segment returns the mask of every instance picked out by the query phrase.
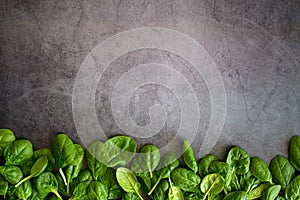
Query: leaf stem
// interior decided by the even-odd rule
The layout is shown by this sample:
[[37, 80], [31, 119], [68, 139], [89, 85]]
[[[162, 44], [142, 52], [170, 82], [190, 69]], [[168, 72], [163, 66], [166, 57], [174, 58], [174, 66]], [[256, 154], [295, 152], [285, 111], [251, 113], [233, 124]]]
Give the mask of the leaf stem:
[[161, 179], [161, 175], [158, 180], [157, 180], [155, 184], [152, 188], [148, 193], [149, 197], [155, 189], [159, 183]]
[[63, 180], [65, 185], [67, 186], [68, 185], [67, 182], [66, 178], [63, 172], [62, 168], [59, 168], [59, 172], [62, 177]]
[[18, 183], [15, 185], [15, 188], [19, 187], [22, 183], [30, 179], [32, 177], [30, 176], [27, 177], [23, 179]]

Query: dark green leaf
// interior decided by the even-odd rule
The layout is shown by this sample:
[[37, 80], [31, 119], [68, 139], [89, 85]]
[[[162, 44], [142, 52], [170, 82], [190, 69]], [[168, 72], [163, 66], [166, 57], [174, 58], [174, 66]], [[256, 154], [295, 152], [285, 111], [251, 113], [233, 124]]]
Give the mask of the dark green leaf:
[[75, 151], [76, 153], [75, 147], [72, 141], [67, 135], [63, 134], [57, 134], [54, 143], [54, 156], [59, 168], [63, 168], [69, 165], [72, 165], [75, 155]]
[[75, 188], [73, 192], [73, 194], [71, 198], [68, 200], [89, 200], [87, 193], [87, 189], [90, 183], [89, 181], [85, 181], [87, 182], [82, 182], [78, 184]]
[[199, 186], [201, 180], [199, 176], [192, 171], [188, 169], [184, 168], [178, 168], [174, 170], [173, 170], [171, 174], [171, 177], [175, 185], [176, 186], [180, 187], [180, 189], [185, 191], [192, 192], [196, 190]]
[[7, 146], [4, 151], [4, 157], [6, 161], [5, 165], [16, 165], [20, 166], [22, 165], [33, 156], [33, 148], [32, 143], [28, 140], [24, 139], [20, 139], [14, 141]]
[[108, 198], [108, 188], [102, 183], [98, 181], [93, 181], [88, 185], [87, 192], [87, 193], [89, 200], [107, 200]]
[[127, 192], [133, 192], [137, 194], [140, 198], [140, 199], [144, 200], [143, 199], [141, 196], [140, 189], [140, 185], [135, 176], [129, 169], [122, 167], [121, 167], [117, 169], [116, 174], [117, 180], [120, 186]]
[[18, 198], [24, 200], [28, 199], [32, 194], [32, 188], [31, 184], [29, 180], [28, 180], [24, 182], [20, 185], [20, 186], [16, 188], [15, 193]]
[[167, 180], [165, 179], [161, 181], [158, 185], [154, 191], [152, 197], [153, 195], [153, 200], [163, 200], [167, 199], [167, 195], [166, 191], [167, 192], [169, 188], [169, 184]]
[[7, 129], [0, 129], [0, 156], [3, 156], [4, 149], [12, 142], [16, 139], [14, 134], [11, 130]]
[[40, 148], [42, 149], [35, 150], [33, 153], [33, 160], [35, 161], [40, 158], [40, 157], [45, 155], [46, 157], [47, 155], [48, 162], [47, 166], [45, 170], [46, 171], [47, 171], [51, 172], [53, 169], [55, 164], [55, 160], [53, 156], [51, 151], [49, 149], [45, 148]]
[[207, 155], [200, 160], [199, 165], [199, 174], [201, 178], [204, 178], [208, 173], [209, 175], [209, 168], [210, 164], [214, 161], [217, 161], [218, 159], [215, 155], [209, 154]]
[[198, 165], [196, 160], [195, 157], [194, 152], [189, 142], [189, 140], [184, 140], [183, 145], [183, 159], [186, 165], [193, 171], [195, 172], [193, 173], [197, 173], [198, 169]]
[[292, 165], [299, 171], [300, 171], [300, 136], [295, 136], [290, 140], [289, 151], [289, 159]]
[[56, 177], [50, 172], [45, 172], [40, 175], [39, 176], [36, 181], [36, 185], [35, 185], [38, 192], [39, 193], [46, 196], [46, 195], [50, 193], [54, 193], [55, 195], [61, 199], [62, 199], [58, 192], [58, 183]]
[[290, 200], [299, 200], [300, 198], [300, 175], [297, 176], [297, 177], [293, 179], [287, 187], [285, 192], [286, 196], [287, 199]]
[[250, 162], [250, 158], [247, 152], [242, 149], [241, 148], [236, 146], [237, 147], [233, 147], [229, 152], [227, 157], [226, 162], [227, 163], [233, 167], [236, 174], [241, 175], [247, 173], [249, 170]]
[[14, 184], [18, 183], [22, 178], [23, 176], [22, 172], [19, 167], [15, 166], [0, 166], [0, 173], [9, 183]]
[[287, 186], [290, 182], [295, 176], [295, 170], [294, 168], [288, 160], [288, 159], [282, 156], [279, 155], [272, 159], [272, 160], [269, 167], [270, 170], [272, 175], [273, 181], [277, 184], [281, 185], [282, 189], [285, 190]]
[[254, 158], [251, 158], [250, 170], [252, 175], [257, 179], [264, 182], [272, 182], [272, 176], [270, 171], [267, 165], [262, 159], [257, 157], [252, 157]]

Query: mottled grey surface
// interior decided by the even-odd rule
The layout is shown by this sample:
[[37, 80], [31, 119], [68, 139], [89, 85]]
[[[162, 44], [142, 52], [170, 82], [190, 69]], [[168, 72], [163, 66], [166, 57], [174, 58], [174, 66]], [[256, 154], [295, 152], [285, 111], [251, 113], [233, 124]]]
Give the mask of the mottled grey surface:
[[[223, 157], [227, 148], [233, 145], [238, 145], [246, 149], [250, 154], [262, 157], [268, 161], [277, 154], [287, 155], [288, 140], [294, 135], [300, 133], [300, 1], [294, 0], [216, 1], [184, 0], [180, 1], [172, 0], [148, 1], [134, 0], [130, 1], [70, 0], [39, 1], [31, 0], [1, 0], [0, 9], [0, 42], [1, 46], [0, 61], [0, 127], [8, 127], [15, 131], [17, 136], [33, 139], [34, 147], [51, 146], [56, 132], [64, 132], [70, 134], [75, 141], [80, 142], [73, 120], [72, 111], [72, 89], [77, 72], [84, 59], [97, 44], [119, 32], [135, 28], [152, 26], [170, 28], [186, 34], [193, 38], [205, 48], [216, 63], [224, 81], [228, 104], [224, 129], [212, 153]], [[209, 92], [202, 77], [194, 71], [192, 66], [178, 55], [156, 49], [146, 49], [140, 51], [130, 52], [113, 62], [99, 82], [96, 95], [96, 108], [100, 125], [109, 135], [123, 133], [114, 122], [110, 107], [110, 96], [114, 85], [125, 72], [136, 65], [151, 62], [165, 63], [177, 70], [191, 83], [199, 100], [201, 114], [198, 135], [192, 146], [199, 149], [210, 119], [210, 99]], [[158, 102], [165, 108], [168, 118], [162, 131], [153, 138], [139, 139], [140, 143], [152, 142], [163, 147], [174, 135], [180, 122], [180, 103], [169, 89], [158, 85], [146, 85], [137, 89], [130, 102], [132, 119], [140, 126], [145, 126], [149, 121], [149, 107]]]

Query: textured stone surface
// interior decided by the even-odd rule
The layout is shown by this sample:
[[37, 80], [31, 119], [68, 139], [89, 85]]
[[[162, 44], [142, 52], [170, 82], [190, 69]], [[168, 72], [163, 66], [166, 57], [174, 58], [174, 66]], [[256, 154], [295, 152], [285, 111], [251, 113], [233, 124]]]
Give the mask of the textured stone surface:
[[[170, 28], [189, 35], [203, 46], [216, 63], [224, 82], [227, 99], [227, 110], [224, 128], [219, 139], [212, 152], [221, 157], [225, 155], [224, 150], [233, 145], [238, 145], [244, 148], [252, 155], [260, 156], [268, 161], [277, 154], [287, 155], [288, 140], [295, 134], [300, 134], [300, 12], [300, 2], [296, 0], [217, 1], [183, 0], [139, 1], [141, 0], [123, 1], [70, 0], [38, 1], [30, 0], [24, 1], [2, 0], [0, 6], [0, 42], [1, 46], [0, 61], [0, 126], [11, 128], [18, 136], [32, 139], [36, 148], [44, 146], [51, 146], [56, 132], [65, 132], [71, 135], [74, 140], [81, 142], [76, 130], [72, 114], [72, 91], [75, 78], [81, 64], [90, 51], [102, 41], [122, 31], [135, 28], [152, 26]], [[178, 55], [155, 49], [146, 49], [128, 53], [115, 60], [104, 73], [98, 85], [95, 97], [95, 106], [99, 123], [105, 132], [119, 134], [123, 133], [114, 121], [110, 106], [110, 96], [117, 81], [125, 72], [137, 65], [152, 62], [164, 63], [179, 71], [192, 85], [199, 101], [199, 106], [201, 113], [198, 134], [192, 145], [199, 150], [207, 129], [211, 112], [209, 92], [200, 74], [195, 73], [192, 66]], [[134, 122], [142, 127], [149, 123], [149, 108], [154, 104], [160, 104], [165, 109], [168, 118], [162, 130], [154, 137], [145, 139], [139, 138], [140, 143], [153, 142], [160, 146], [167, 144], [177, 131], [180, 123], [180, 102], [169, 89], [158, 85], [146, 85], [137, 89], [130, 100], [130, 114]]]

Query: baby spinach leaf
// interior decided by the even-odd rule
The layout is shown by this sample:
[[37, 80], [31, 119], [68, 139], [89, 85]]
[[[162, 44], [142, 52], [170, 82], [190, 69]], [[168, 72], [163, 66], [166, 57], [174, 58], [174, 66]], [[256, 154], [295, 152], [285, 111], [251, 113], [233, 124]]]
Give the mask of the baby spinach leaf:
[[247, 173], [249, 170], [250, 162], [250, 158], [247, 152], [242, 149], [241, 148], [236, 146], [237, 147], [233, 147], [229, 152], [227, 157], [226, 162], [234, 168], [234, 172], [239, 175], [241, 175]]
[[174, 183], [174, 185], [180, 187], [180, 189], [185, 191], [192, 192], [196, 190], [198, 188], [201, 181], [200, 177], [192, 171], [188, 169], [184, 168], [178, 168], [174, 170], [173, 170], [171, 174], [171, 177]]
[[285, 193], [287, 199], [290, 200], [299, 200], [300, 198], [300, 175], [297, 176], [297, 177], [293, 179], [287, 187]]
[[87, 192], [87, 193], [89, 200], [107, 200], [108, 198], [108, 188], [102, 183], [98, 181], [93, 181], [88, 185]]
[[225, 182], [222, 176], [218, 174], [214, 173], [216, 174], [210, 174], [205, 176], [202, 181], [200, 185], [201, 192], [202, 192], [205, 194], [203, 198], [203, 200], [205, 200], [207, 196], [208, 197], [213, 195], [214, 196], [220, 193], [223, 189], [225, 185]]
[[253, 157], [252, 159], [251, 157], [250, 170], [252, 175], [259, 180], [264, 182], [268, 182], [272, 183], [272, 176], [270, 171], [267, 165], [262, 159], [257, 157]]
[[24, 182], [23, 182], [20, 186], [16, 188], [15, 193], [18, 198], [23, 200], [27, 200], [32, 194], [32, 186], [29, 180], [28, 180]]
[[140, 200], [139, 196], [135, 193], [131, 192], [130, 193], [126, 193], [122, 196], [122, 200]]
[[247, 173], [241, 176], [240, 175], [240, 180], [241, 190], [248, 192], [252, 190], [258, 186], [261, 182], [262, 181], [260, 181], [253, 176], [249, 170]]
[[92, 175], [89, 169], [83, 169], [85, 170], [81, 170], [77, 177], [75, 179], [73, 183], [74, 183], [74, 187], [75, 186], [82, 182], [88, 181], [92, 181], [93, 179]]
[[169, 152], [163, 156], [160, 163], [158, 167], [159, 170], [157, 172], [158, 177], [154, 185], [150, 191], [149, 191], [148, 195], [151, 195], [152, 193], [159, 183], [161, 179], [165, 178], [169, 178], [173, 170], [177, 168], [180, 164], [180, 163], [177, 156], [175, 152]]
[[248, 200], [250, 199], [248, 194], [246, 192], [242, 191], [234, 191], [236, 192], [232, 192], [226, 195], [223, 199], [224, 200]]
[[108, 189], [108, 199], [118, 199], [122, 197], [123, 193], [124, 193], [122, 189], [118, 183], [116, 178], [116, 174], [114, 169], [112, 168], [107, 168], [107, 169], [106, 173], [102, 176], [101, 181], [105, 184]]
[[6, 166], [0, 166], [0, 173], [9, 183], [14, 184], [18, 183], [22, 178], [23, 176], [22, 172], [19, 167], [15, 166], [8, 166], [4, 165]]
[[75, 188], [73, 192], [73, 194], [69, 200], [89, 200], [87, 193], [87, 189], [90, 183], [90, 181], [85, 181], [87, 182], [82, 182], [78, 184]]
[[109, 154], [107, 163], [106, 163], [108, 167], [124, 166], [131, 160], [134, 155], [136, 151], [136, 142], [133, 138], [126, 136], [116, 136], [109, 139], [105, 142], [106, 147]]
[[20, 166], [22, 165], [33, 156], [33, 148], [32, 144], [29, 140], [23, 139], [19, 139], [12, 142], [5, 148], [4, 153], [4, 157], [6, 161], [5, 165], [16, 165]]
[[153, 200], [163, 200], [167, 199], [167, 195], [166, 192], [167, 192], [169, 188], [169, 184], [167, 180], [165, 179], [161, 181], [158, 185], [154, 191], [152, 196], [153, 198]]
[[207, 155], [200, 160], [199, 165], [199, 174], [201, 178], [205, 178], [203, 177], [209, 174], [209, 168], [210, 164], [214, 161], [217, 161], [218, 159], [215, 155], [211, 154], [209, 154]]
[[290, 140], [289, 149], [289, 159], [292, 165], [299, 171], [300, 171], [300, 136], [295, 136]]
[[100, 141], [95, 141], [89, 146], [86, 153], [87, 163], [88, 166], [91, 171], [94, 180], [100, 180], [101, 176], [105, 174], [107, 169], [106, 165], [103, 163], [107, 163], [109, 159], [109, 153], [107, 148], [105, 144]]
[[0, 129], [0, 156], [3, 156], [4, 149], [12, 142], [16, 140], [14, 133], [11, 130], [7, 129]]
[[168, 199], [171, 200], [184, 200], [184, 197], [182, 192], [179, 187], [175, 186], [172, 185], [170, 178], [169, 177], [170, 188], [169, 186]]
[[116, 177], [119, 184], [126, 192], [133, 192], [137, 194], [141, 200], [143, 200], [143, 198], [141, 196], [140, 190], [140, 186], [139, 182], [138, 182], [136, 177], [129, 169], [122, 167], [121, 167], [117, 169], [116, 173]]
[[271, 186], [263, 191], [262, 193], [261, 200], [275, 200], [278, 195], [279, 195], [281, 188], [281, 186], [279, 185], [274, 185], [272, 186]]
[[70, 191], [70, 186], [72, 183], [73, 179], [77, 177], [79, 173], [82, 168], [83, 164], [83, 162], [78, 163], [80, 164], [74, 165], [70, 165], [66, 167], [65, 168], [65, 173], [67, 181], [67, 185], [66, 192], [69, 193]]
[[[54, 174], [56, 175], [55, 176], [58, 183], [58, 192], [67, 197], [70, 197], [71, 195], [71, 193], [66, 191], [66, 187], [61, 176], [59, 172]], [[75, 187], [77, 184], [74, 186]]]
[[36, 185], [35, 185], [38, 192], [39, 193], [46, 196], [46, 195], [50, 193], [54, 193], [58, 198], [62, 199], [58, 192], [58, 183], [55, 176], [50, 172], [45, 172], [41, 174], [40, 174], [37, 179], [36, 181]]
[[153, 172], [158, 165], [160, 161], [160, 152], [158, 147], [154, 145], [150, 144], [148, 144], [142, 147], [138, 156], [138, 162], [143, 170], [143, 172], [149, 172], [150, 174], [150, 178], [154, 177], [153, 176]]
[[8, 189], [8, 183], [3, 176], [0, 175], [0, 196], [4, 196], [4, 200], [5, 199]]
[[37, 177], [38, 176], [46, 169], [48, 162], [47, 156], [43, 156], [38, 159], [37, 160], [32, 167], [30, 171], [30, 175], [23, 179], [17, 184], [14, 186], [16, 187], [20, 186], [22, 183], [34, 177]]
[[35, 150], [33, 153], [33, 160], [35, 161], [41, 157], [45, 155], [46, 157], [47, 155], [48, 162], [47, 166], [45, 170], [46, 171], [47, 171], [51, 172], [53, 169], [55, 164], [55, 160], [53, 156], [51, 151], [47, 148], [40, 148], [42, 149]]
[[227, 176], [227, 175], [231, 170], [232, 172], [232, 169], [230, 165], [224, 162], [220, 161], [214, 161], [210, 164], [209, 169], [209, 173], [217, 173], [221, 175], [224, 179], [225, 180]]
[[184, 140], [183, 145], [183, 159], [186, 165], [193, 171], [195, 172], [193, 173], [197, 173], [198, 169], [198, 165], [196, 160], [195, 157], [194, 152], [189, 142], [189, 140]]
[[269, 168], [270, 170], [272, 175], [273, 181], [277, 184], [281, 185], [282, 189], [285, 190], [287, 186], [290, 182], [295, 176], [295, 170], [294, 168], [287, 158], [283, 157], [283, 156], [278, 155], [272, 159]]
[[75, 147], [71, 139], [65, 134], [60, 134], [56, 135], [54, 143], [54, 156], [56, 161], [58, 165], [58, 168], [61, 169], [69, 165], [72, 165], [75, 157], [75, 151], [76, 153]]
[[249, 192], [250, 199], [256, 199], [261, 197], [263, 191], [269, 187], [271, 185], [268, 183], [265, 183], [261, 184]]

